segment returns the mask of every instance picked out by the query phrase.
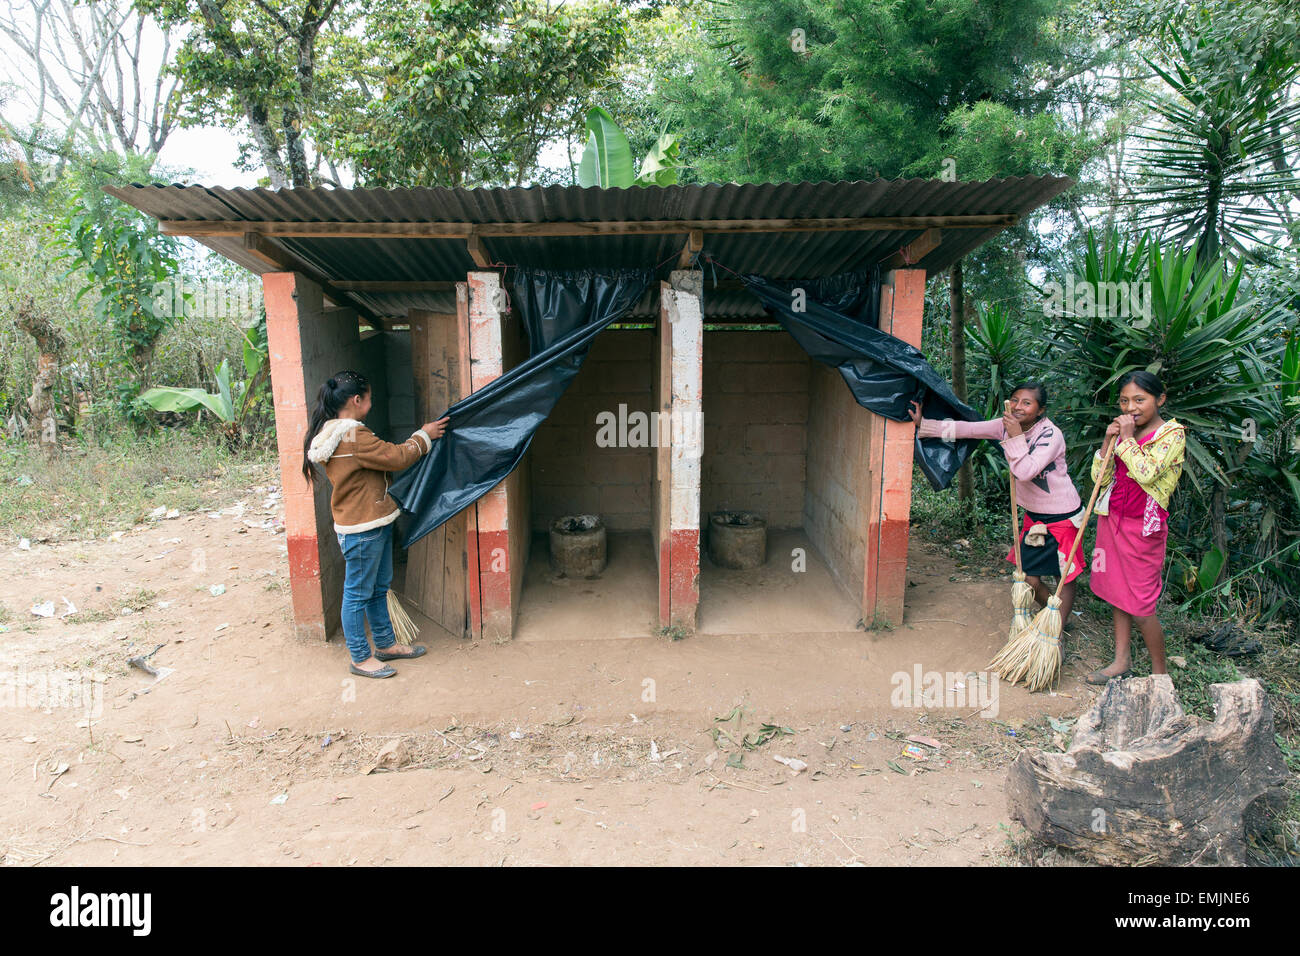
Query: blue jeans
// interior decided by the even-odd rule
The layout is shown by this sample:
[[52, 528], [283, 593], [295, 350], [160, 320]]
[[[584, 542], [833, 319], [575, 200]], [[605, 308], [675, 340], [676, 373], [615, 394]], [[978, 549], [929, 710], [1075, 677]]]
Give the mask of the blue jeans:
[[392, 577], [392, 538], [394, 523], [352, 534], [336, 533], [346, 564], [341, 617], [346, 643], [353, 663], [360, 664], [372, 655], [363, 622], [368, 618], [376, 649], [385, 650], [397, 642], [387, 608], [387, 596]]

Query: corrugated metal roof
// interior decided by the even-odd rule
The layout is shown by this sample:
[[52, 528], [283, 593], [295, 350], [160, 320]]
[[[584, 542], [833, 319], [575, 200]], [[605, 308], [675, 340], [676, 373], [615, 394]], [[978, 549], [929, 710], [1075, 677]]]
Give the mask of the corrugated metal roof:
[[[913, 179], [812, 183], [716, 184], [608, 189], [572, 186], [478, 188], [344, 189], [316, 188], [282, 190], [134, 184], [109, 191], [141, 211], [162, 220], [382, 223], [506, 223], [849, 218], [1028, 214], [1072, 186], [1067, 177], [1031, 176], [970, 182]], [[869, 266], [884, 260], [918, 237], [922, 231], [818, 231], [704, 235], [704, 252], [729, 269], [777, 278], [812, 278]], [[474, 266], [463, 238], [276, 237], [272, 240], [312, 267], [325, 279], [339, 281], [460, 281]], [[481, 242], [491, 261], [533, 268], [658, 267], [664, 276], [674, 267], [686, 234], [612, 235], [573, 237], [484, 237]], [[401, 315], [410, 308], [454, 309], [454, 296], [444, 293], [375, 293], [352, 292], [347, 295], [379, 315]], [[995, 235], [1000, 228], [945, 229], [940, 246], [916, 264], [933, 273], [942, 270]], [[706, 284], [705, 317], [764, 316], [756, 300], [743, 291], [710, 294]], [[247, 252], [238, 238], [209, 238], [198, 240], [257, 274], [268, 266]]]

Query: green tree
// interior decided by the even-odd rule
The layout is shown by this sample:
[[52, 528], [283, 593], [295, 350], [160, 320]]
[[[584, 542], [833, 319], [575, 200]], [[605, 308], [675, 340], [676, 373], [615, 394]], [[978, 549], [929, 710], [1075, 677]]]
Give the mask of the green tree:
[[540, 168], [540, 154], [549, 143], [570, 139], [580, 130], [594, 90], [607, 79], [626, 42], [627, 14], [617, 2], [599, 0], [555, 6], [542, 0], [428, 0], [418, 3], [392, 3], [367, 17], [365, 42], [354, 49], [348, 72], [359, 78], [354, 108], [334, 111], [328, 123], [327, 151], [354, 165], [359, 181], [372, 186], [522, 184], [536, 177], [567, 178]]
[[101, 155], [70, 167], [66, 209], [53, 244], [69, 264], [67, 276], [85, 279], [77, 299], [95, 292], [94, 316], [110, 328], [129, 373], [118, 380], [118, 397], [122, 408], [143, 423], [134, 412], [134, 400], [148, 380], [157, 340], [175, 322], [170, 310], [156, 300], [155, 288], [170, 279], [178, 267], [179, 242], [160, 233], [157, 221], [134, 210], [102, 191], [104, 183], [127, 180], [148, 181], [152, 157]]
[[1130, 201], [1138, 208], [1138, 226], [1161, 229], [1173, 243], [1195, 240], [1201, 261], [1212, 261], [1223, 251], [1235, 258], [1257, 253], [1264, 247], [1300, 238], [1292, 206], [1300, 196], [1300, 141], [1296, 136], [1300, 105], [1293, 86], [1300, 77], [1300, 4], [1292, 0], [1212, 0], [1193, 4], [1158, 2], [1134, 17], [1160, 16], [1153, 29], [1162, 41], [1162, 51], [1148, 60], [1161, 81], [1146, 92], [1151, 118], [1136, 135], [1138, 178]]
[[334, 103], [341, 78], [320, 66], [332, 42], [340, 42], [360, 14], [361, 4], [339, 0], [142, 0], [137, 0], [138, 7], [168, 28], [182, 26], [187, 32], [173, 68], [195, 94], [185, 118], [185, 125], [234, 127], [245, 123], [252, 135], [252, 152], [265, 169], [272, 187], [316, 185], [318, 157], [309, 157], [309, 138], [320, 113]]

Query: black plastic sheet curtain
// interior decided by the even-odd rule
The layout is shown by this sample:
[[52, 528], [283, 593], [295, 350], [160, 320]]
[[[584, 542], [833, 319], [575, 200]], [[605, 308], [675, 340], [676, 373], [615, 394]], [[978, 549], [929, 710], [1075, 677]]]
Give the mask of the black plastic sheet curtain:
[[[909, 421], [909, 404], [919, 400], [924, 418], [977, 420], [981, 417], [957, 397], [916, 348], [878, 328], [880, 281], [877, 269], [812, 280], [770, 280], [754, 275], [741, 276], [746, 286], [813, 359], [838, 370], [859, 404], [876, 414], [895, 421]], [[916, 459], [934, 489], [946, 488], [978, 440], [916, 439]]]
[[415, 465], [401, 473], [389, 489], [389, 494], [412, 518], [402, 543], [407, 548], [490, 491], [520, 463], [538, 426], [549, 414], [582, 365], [594, 336], [634, 308], [649, 286], [654, 274], [649, 269], [608, 272], [577, 271], [571, 272], [519, 271], [514, 278], [514, 301], [529, 336], [531, 358], [456, 403], [435, 418], [449, 416], [448, 430]]

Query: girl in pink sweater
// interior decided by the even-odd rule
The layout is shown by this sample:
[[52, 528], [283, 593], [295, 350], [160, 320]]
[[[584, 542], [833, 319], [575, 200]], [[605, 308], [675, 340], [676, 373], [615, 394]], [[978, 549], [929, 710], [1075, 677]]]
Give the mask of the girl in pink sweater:
[[[1059, 577], [1083, 518], [1081, 499], [1068, 473], [1065, 456], [1066, 446], [1060, 430], [1045, 415], [1047, 392], [1040, 382], [1028, 382], [1017, 387], [1011, 395], [1011, 410], [1001, 418], [978, 422], [923, 419], [919, 404], [914, 401], [910, 416], [918, 424], [918, 438], [940, 438], [947, 441], [974, 438], [998, 440], [1015, 478], [1018, 504], [1027, 512], [1021, 530], [1022, 560], [1027, 582], [1033, 587], [1037, 601], [1045, 606], [1051, 592], [1042, 581], [1043, 576]], [[1081, 573], [1082, 563], [1078, 556], [1068, 570], [1061, 593], [1062, 619], [1067, 623], [1075, 594], [1075, 579]], [[1014, 562], [1014, 550], [1006, 558]]]

